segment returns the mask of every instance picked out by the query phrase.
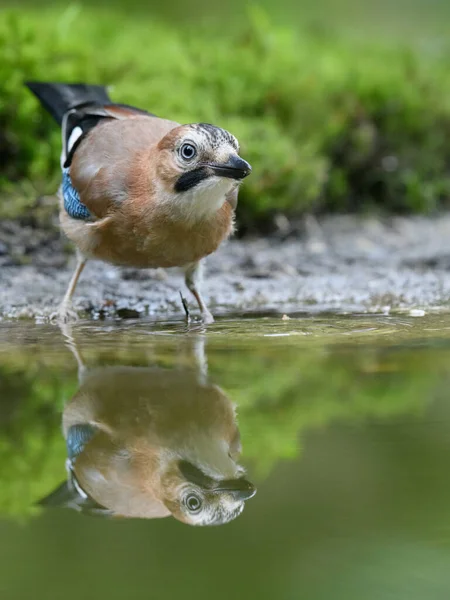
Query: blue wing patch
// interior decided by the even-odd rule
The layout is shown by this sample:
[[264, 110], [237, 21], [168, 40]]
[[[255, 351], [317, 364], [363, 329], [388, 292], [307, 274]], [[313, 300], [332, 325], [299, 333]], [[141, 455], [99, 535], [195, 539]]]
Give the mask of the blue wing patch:
[[62, 185], [62, 189], [65, 211], [73, 218], [87, 220], [91, 219], [91, 214], [85, 205], [81, 203], [79, 195], [72, 184], [68, 168], [63, 169]]

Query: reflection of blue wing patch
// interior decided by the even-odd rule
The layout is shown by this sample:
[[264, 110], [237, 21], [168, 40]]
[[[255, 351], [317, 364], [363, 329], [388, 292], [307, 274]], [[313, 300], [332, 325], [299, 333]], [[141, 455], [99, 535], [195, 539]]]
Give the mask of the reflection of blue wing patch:
[[67, 433], [66, 446], [67, 444], [67, 454], [70, 459], [75, 459], [84, 449], [86, 445], [94, 436], [97, 432], [97, 429], [93, 426], [89, 424], [78, 424], [70, 427]]
[[62, 190], [65, 210], [72, 218], [79, 219], [83, 219], [87, 220], [91, 218], [91, 214], [85, 205], [81, 203], [79, 195], [72, 184], [69, 172], [69, 168], [63, 169]]

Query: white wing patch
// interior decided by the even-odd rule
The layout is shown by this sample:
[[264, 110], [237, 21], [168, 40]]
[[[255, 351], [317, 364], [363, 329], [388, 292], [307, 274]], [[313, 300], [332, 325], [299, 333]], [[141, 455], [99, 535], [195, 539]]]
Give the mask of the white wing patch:
[[75, 111], [73, 110], [66, 113], [63, 118], [62, 125], [62, 151], [60, 159], [61, 168], [63, 169], [67, 156], [76, 142], [83, 134], [82, 128], [78, 126], [73, 129], [66, 143], [65, 139], [66, 137], [66, 129], [68, 117]]
[[71, 150], [76, 141], [80, 138], [83, 133], [83, 130], [78, 126], [73, 129], [67, 142], [67, 155]]

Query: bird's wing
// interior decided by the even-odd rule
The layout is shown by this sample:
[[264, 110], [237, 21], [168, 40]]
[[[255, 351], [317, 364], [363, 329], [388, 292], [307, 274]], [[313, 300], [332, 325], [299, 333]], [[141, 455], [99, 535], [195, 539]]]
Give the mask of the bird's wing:
[[133, 169], [138, 168], [138, 156], [147, 156], [149, 150], [161, 140], [169, 131], [178, 126], [178, 123], [147, 115], [126, 106], [102, 107], [111, 116], [105, 118], [89, 131], [74, 152], [70, 166], [70, 176], [73, 187], [78, 193], [82, 204], [97, 218], [103, 218], [108, 212], [110, 207], [127, 199], [131, 181], [133, 177]]
[[146, 111], [123, 104], [92, 104], [82, 105], [68, 111], [63, 117], [61, 126], [62, 126], [63, 149], [62, 158], [62, 165], [65, 169], [70, 166], [75, 152], [88, 133], [99, 124], [112, 119], [127, 119], [136, 118], [144, 116], [157, 118], [156, 116]]

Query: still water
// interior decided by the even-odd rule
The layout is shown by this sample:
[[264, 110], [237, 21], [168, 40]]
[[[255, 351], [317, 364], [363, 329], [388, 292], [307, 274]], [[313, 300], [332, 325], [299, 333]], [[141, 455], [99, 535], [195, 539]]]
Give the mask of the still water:
[[174, 323], [81, 323], [63, 332], [51, 325], [0, 324], [0, 598], [6, 600], [91, 599], [228, 599], [233, 598], [329, 600], [449, 599], [450, 591], [450, 316], [394, 317], [293, 315], [289, 320], [278, 316], [221, 320], [207, 331]]

